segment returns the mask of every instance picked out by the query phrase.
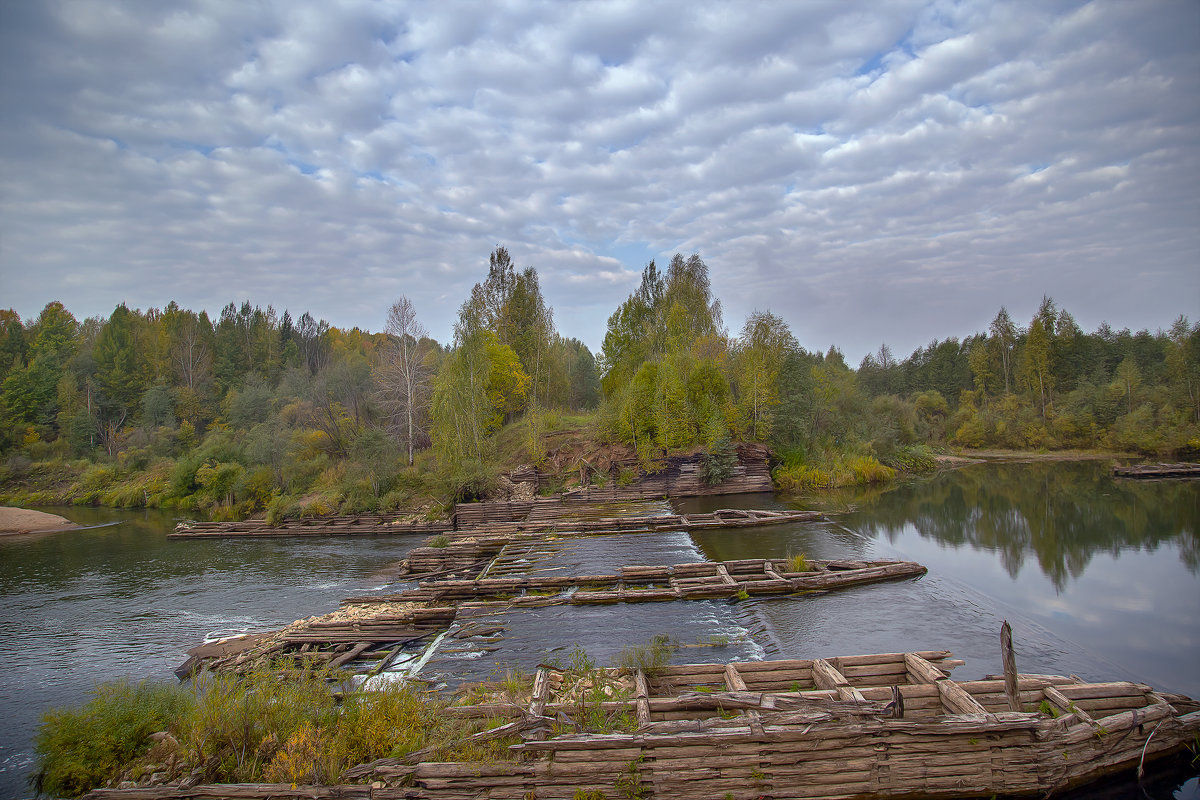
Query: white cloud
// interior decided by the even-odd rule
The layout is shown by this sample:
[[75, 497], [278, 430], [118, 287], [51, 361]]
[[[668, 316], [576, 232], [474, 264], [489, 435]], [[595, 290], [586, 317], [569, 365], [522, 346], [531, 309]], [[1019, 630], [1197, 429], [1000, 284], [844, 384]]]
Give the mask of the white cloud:
[[698, 249], [709, 264], [731, 329], [752, 309], [770, 308], [788, 319], [809, 348], [841, 344], [853, 360], [886, 339], [901, 354], [933, 338], [971, 333], [1006, 303], [1019, 318], [1049, 292], [1085, 325], [1165, 326], [1178, 313], [1198, 315], [1199, 271], [1200, 10], [1192, 4], [923, 2], [786, 4], [577, 2], [478, 3], [298, 2], [255, 4], [206, 0], [159, 6], [117, 0], [59, 1], [0, 8], [0, 282], [5, 300], [26, 317], [58, 298], [79, 315], [107, 314], [118, 301], [146, 308], [170, 301], [215, 310], [234, 298], [313, 312], [335, 323], [379, 329], [390, 297], [409, 294], [434, 335], [447, 340], [453, 315], [499, 242], [539, 273], [561, 330], [598, 347], [607, 316], [634, 287], [646, 258]]

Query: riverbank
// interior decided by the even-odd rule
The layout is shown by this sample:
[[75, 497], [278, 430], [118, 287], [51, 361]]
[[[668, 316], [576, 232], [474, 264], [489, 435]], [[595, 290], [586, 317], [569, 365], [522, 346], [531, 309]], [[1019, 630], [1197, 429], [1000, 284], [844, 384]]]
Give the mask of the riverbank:
[[0, 506], [0, 536], [53, 533], [79, 529], [80, 526], [61, 516], [22, 508], [7, 506]]

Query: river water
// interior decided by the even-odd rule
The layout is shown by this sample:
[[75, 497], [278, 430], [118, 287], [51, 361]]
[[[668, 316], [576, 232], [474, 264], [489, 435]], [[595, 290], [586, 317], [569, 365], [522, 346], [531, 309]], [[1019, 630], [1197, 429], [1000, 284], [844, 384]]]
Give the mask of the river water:
[[[540, 608], [496, 616], [503, 631], [484, 640], [447, 639], [422, 669], [421, 676], [450, 683], [530, 668], [581, 647], [599, 664], [612, 663], [623, 648], [665, 633], [681, 644], [675, 662], [812, 657], [947, 648], [968, 662], [954, 676], [967, 679], [1001, 671], [997, 632], [1004, 618], [1012, 624], [1019, 669], [1026, 672], [1076, 674], [1087, 679], [1130, 679], [1200, 698], [1200, 482], [1114, 482], [1101, 462], [979, 464], [878, 489], [851, 491], [788, 502], [768, 494], [677, 501], [678, 510], [688, 512], [727, 507], [817, 507], [830, 512], [829, 521], [730, 531], [563, 539], [529, 557], [532, 568], [559, 574], [607, 572], [627, 563], [654, 564], [804, 554], [813, 558], [908, 558], [930, 567], [926, 577], [800, 598]], [[94, 684], [124, 676], [169, 680], [187, 648], [208, 636], [276, 628], [301, 617], [328, 612], [344, 597], [402, 589], [388, 571], [421, 537], [167, 541], [176, 520], [164, 513], [67, 508], [53, 510], [93, 529], [63, 534], [0, 539], [0, 733], [0, 798], [27, 797], [37, 719], [48, 708], [85, 702]], [[1199, 797], [1197, 769], [1184, 758], [1153, 770], [1149, 783], [1111, 782], [1109, 796]]]

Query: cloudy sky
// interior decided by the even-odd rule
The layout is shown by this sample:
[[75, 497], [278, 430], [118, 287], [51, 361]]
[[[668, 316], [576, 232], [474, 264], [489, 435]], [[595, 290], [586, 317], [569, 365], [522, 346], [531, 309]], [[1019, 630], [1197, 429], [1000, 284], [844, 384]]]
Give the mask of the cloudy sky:
[[1026, 322], [1045, 293], [1074, 313], [1082, 327], [1166, 328], [1179, 313], [1200, 318], [1200, 4], [1193, 1], [985, 2], [806, 0], [802, 2], [406, 2], [359, 0], [41, 0], [0, 3], [0, 303], [28, 318], [57, 298], [79, 317], [110, 313], [118, 302], [144, 309], [168, 303], [215, 312], [232, 299], [311, 313], [339, 326], [380, 330], [391, 301], [407, 294], [435, 338], [448, 341], [456, 309], [486, 272], [489, 251], [502, 242], [520, 267], [535, 266], [560, 331], [599, 349], [608, 315], [635, 288], [646, 261], [699, 251], [708, 265], [731, 333], [757, 308], [781, 315], [809, 350], [839, 344], [853, 363], [885, 340], [900, 357], [931, 340], [983, 330], [1001, 305]]

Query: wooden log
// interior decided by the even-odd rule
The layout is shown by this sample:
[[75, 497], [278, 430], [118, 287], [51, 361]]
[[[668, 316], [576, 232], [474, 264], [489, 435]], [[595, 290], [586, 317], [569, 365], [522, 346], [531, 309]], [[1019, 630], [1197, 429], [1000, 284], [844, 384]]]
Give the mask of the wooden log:
[[934, 683], [949, 676], [917, 653], [905, 653], [904, 658], [908, 674], [912, 683]]
[[1018, 676], [1012, 641], [1011, 628], [1008, 622], [1004, 619], [1001, 629], [1001, 647], [1005, 688], [1008, 702], [1009, 710], [1016, 712], [1021, 710], [1018, 686]]
[[647, 679], [644, 671], [640, 669], [636, 669], [634, 677], [635, 681], [636, 703], [636, 711], [639, 727], [643, 728], [651, 724], [651, 715], [649, 699], [649, 689]]
[[360, 641], [351, 649], [347, 652], [334, 658], [329, 664], [329, 669], [337, 669], [354, 660], [373, 645], [374, 641]]
[[837, 691], [840, 687], [849, 685], [846, 679], [834, 666], [824, 659], [814, 659], [812, 669], [813, 682], [818, 688]]
[[940, 695], [941, 703], [948, 713], [954, 714], [991, 716], [983, 706], [961, 687], [950, 679], [947, 678], [937, 681], [936, 685]]

